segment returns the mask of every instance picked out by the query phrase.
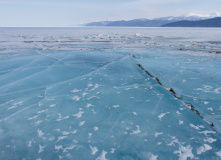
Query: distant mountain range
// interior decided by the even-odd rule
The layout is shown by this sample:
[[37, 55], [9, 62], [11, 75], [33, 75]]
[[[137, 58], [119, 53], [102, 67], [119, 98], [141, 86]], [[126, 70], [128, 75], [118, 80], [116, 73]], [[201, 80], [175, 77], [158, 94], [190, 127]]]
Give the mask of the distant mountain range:
[[217, 18], [208, 19], [204, 20], [192, 21], [183, 20], [183, 21], [174, 22], [162, 25], [162, 27], [221, 27], [221, 17], [215, 17]]
[[171, 17], [166, 17], [151, 19], [136, 19], [125, 21], [126, 20], [118, 21], [106, 21], [94, 22], [85, 24], [85, 26], [97, 26], [122, 27], [221, 27], [221, 17], [212, 18], [208, 19], [208, 17], [200, 17], [196, 16], [186, 17], [175, 17], [169, 16]]

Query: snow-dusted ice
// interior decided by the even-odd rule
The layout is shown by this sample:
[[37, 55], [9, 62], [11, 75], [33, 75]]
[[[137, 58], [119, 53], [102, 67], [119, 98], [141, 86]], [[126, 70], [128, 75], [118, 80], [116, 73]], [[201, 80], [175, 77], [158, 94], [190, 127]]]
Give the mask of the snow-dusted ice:
[[99, 160], [114, 159], [149, 159], [153, 160], [160, 159], [221, 159], [221, 154], [221, 99], [221, 76], [220, 72], [221, 66], [221, 29], [143, 28], [12, 28], [0, 28], [0, 159], [95, 159]]

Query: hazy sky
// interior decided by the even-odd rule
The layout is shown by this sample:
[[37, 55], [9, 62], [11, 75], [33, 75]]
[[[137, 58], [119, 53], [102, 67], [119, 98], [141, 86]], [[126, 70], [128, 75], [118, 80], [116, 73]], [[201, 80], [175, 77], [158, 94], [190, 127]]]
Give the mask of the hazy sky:
[[79, 24], [84, 23], [95, 21], [108, 20], [128, 20], [136, 18], [153, 18], [169, 16], [192, 15], [202, 15], [206, 16], [211, 13], [221, 15], [221, 0], [0, 0], [0, 26], [75, 26]]

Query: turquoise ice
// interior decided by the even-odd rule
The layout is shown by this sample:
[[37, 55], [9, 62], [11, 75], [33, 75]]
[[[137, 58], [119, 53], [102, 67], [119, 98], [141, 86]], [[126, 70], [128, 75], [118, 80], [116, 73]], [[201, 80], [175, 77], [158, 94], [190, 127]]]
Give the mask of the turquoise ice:
[[[181, 35], [171, 34], [171, 30], [165, 30], [163, 37], [158, 37], [163, 33], [163, 29], [142, 29], [138, 28], [130, 29], [93, 29], [71, 28], [67, 29], [61, 28], [53, 29], [45, 28], [39, 29], [35, 28], [31, 29], [0, 29], [8, 34], [2, 34], [0, 68], [0, 159], [96, 159], [100, 160], [111, 159], [220, 159], [221, 155], [220, 118], [220, 71], [220, 55], [214, 53], [220, 49], [219, 44], [212, 48], [214, 52], [210, 53], [202, 50], [200, 46], [194, 48], [197, 52], [188, 49], [193, 49], [192, 45], [198, 41], [208, 46], [212, 44], [199, 39], [185, 40], [185, 31], [181, 29], [175, 31]], [[189, 109], [184, 102], [192, 104], [199, 112], [200, 116]], [[144, 69], [160, 80], [161, 85], [136, 64], [141, 64]], [[167, 88], [173, 88], [177, 97], [170, 93]], [[181, 47], [188, 50], [179, 50]], [[209, 122], [214, 123], [214, 128]]]

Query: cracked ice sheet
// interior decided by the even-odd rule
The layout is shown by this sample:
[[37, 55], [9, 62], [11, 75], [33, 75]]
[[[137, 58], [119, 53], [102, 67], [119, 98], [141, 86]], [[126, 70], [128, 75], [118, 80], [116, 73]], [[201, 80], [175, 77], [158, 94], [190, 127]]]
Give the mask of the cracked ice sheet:
[[[88, 73], [100, 68], [100, 67], [105, 65], [116, 59], [123, 57], [124, 55], [113, 53], [105, 54], [105, 52], [93, 51], [90, 52], [86, 51], [77, 52], [75, 51], [64, 51], [60, 54], [61, 51], [50, 51], [46, 50], [40, 51], [46, 55], [52, 55], [50, 56], [46, 56], [39, 54], [35, 52], [29, 55], [19, 57], [11, 58], [4, 58], [3, 63], [0, 63], [1, 68], [5, 66], [9, 66], [3, 70], [6, 71], [0, 78], [0, 86], [1, 94], [6, 93], [15, 92], [23, 90], [30, 90], [31, 88], [35, 88], [49, 85], [50, 84], [56, 83], [77, 77]], [[15, 63], [17, 68], [9, 68]], [[51, 57], [58, 57], [55, 59]], [[60, 61], [56, 60], [60, 58]], [[22, 61], [19, 63], [16, 61]], [[10, 63], [10, 66], [6, 65]]]
[[[114, 41], [119, 41], [118, 45], [121, 49], [113, 47], [113, 42], [103, 43], [101, 39], [111, 37], [100, 34], [93, 36], [88, 36], [87, 44], [94, 40], [93, 45], [78, 45], [74, 38], [81, 40], [81, 37], [72, 36], [67, 33], [60, 34], [55, 28], [55, 33], [49, 29], [43, 29], [40, 34], [26, 29], [21, 33], [16, 33], [8, 39], [15, 42], [15, 37], [19, 39], [16, 43], [1, 42], [0, 45], [5, 47], [7, 55], [0, 54], [9, 58], [1, 61], [0, 75], [7, 75], [3, 78], [7, 85], [11, 81], [17, 81], [1, 89], [1, 119], [0, 123], [1, 141], [1, 158], [6, 159], [10, 156], [14, 159], [74, 159], [121, 159], [166, 159], [169, 154], [170, 159], [187, 158], [198, 158], [216, 159], [220, 154], [220, 149], [217, 149], [220, 144], [220, 136], [212, 129], [187, 110], [161, 87], [137, 70], [132, 60], [120, 61], [121, 65], [114, 67], [116, 63], [109, 63], [123, 56], [115, 56], [120, 53], [125, 55], [132, 52], [137, 52], [137, 49], [122, 49], [122, 41], [126, 47], [140, 46], [144, 42], [145, 46], [150, 44], [142, 40], [143, 35], [147, 34], [145, 29], [139, 34], [121, 37], [120, 33], [125, 35], [125, 29], [114, 35]], [[33, 80], [38, 87], [27, 86], [25, 91], [23, 87], [17, 88], [22, 84], [17, 80], [23, 78], [27, 81], [23, 85]], [[157, 37], [161, 44], [166, 45], [164, 37]], [[148, 51], [158, 51], [161, 49], [148, 46]], [[89, 54], [97, 55], [97, 65]], [[34, 78], [33, 73], [38, 73], [41, 69], [44, 73]], [[32, 51], [33, 47], [39, 50], [42, 54]], [[31, 50], [22, 49], [22, 53], [16, 50], [27, 47]], [[80, 97], [79, 101], [72, 100], [75, 96]], [[107, 55], [106, 59], [101, 59], [102, 65], [99, 58]], [[42, 82], [38, 82], [42, 77], [46, 78]], [[86, 52], [94, 49], [99, 52]], [[83, 113], [80, 117], [74, 114]], [[159, 35], [167, 33], [163, 30]], [[65, 40], [73, 40], [68, 44]], [[52, 80], [47, 78], [53, 74]], [[204, 151], [198, 156], [199, 150]], [[81, 63], [88, 63], [82, 67]], [[83, 75], [79, 72], [83, 68]], [[11, 75], [5, 74], [14, 71]], [[12, 48], [12, 53], [7, 52]], [[99, 32], [107, 31], [99, 29]], [[209, 144], [210, 150], [206, 149]], [[36, 42], [25, 42], [31, 40]], [[71, 77], [65, 74], [70, 73]], [[79, 126], [80, 123], [85, 125]]]
[[[221, 143], [220, 135], [213, 130], [210, 126], [184, 106], [181, 102], [177, 100], [169, 93], [141, 70], [136, 64], [136, 61], [130, 56], [113, 61], [87, 74], [49, 85], [45, 94], [45, 90], [35, 91], [32, 96], [36, 96], [37, 103], [32, 104], [31, 99], [26, 99], [26, 94], [19, 95], [19, 101], [9, 101], [2, 104], [5, 108], [13, 106], [21, 107], [26, 107], [26, 110], [20, 110], [19, 114], [13, 115], [0, 121], [1, 158], [5, 159], [9, 157], [20, 159], [24, 158], [29, 159], [74, 159], [160, 159], [197, 158], [218, 159], [217, 152], [220, 151], [219, 147]], [[212, 149], [204, 149], [202, 153], [198, 154], [202, 147], [209, 145]], [[72, 98], [76, 96], [80, 99], [77, 101]], [[24, 106], [28, 102], [31, 107]], [[41, 93], [42, 97], [37, 97]]]
[[[172, 88], [176, 92], [177, 96], [181, 97], [184, 102], [191, 103], [199, 112], [203, 118], [208, 121], [212, 122], [217, 131], [221, 133], [221, 102], [221, 93], [220, 89], [221, 85], [221, 76], [220, 72], [221, 66], [220, 62], [221, 60], [221, 55], [217, 54], [205, 53], [191, 53], [190, 51], [186, 52], [179, 51], [175, 51], [170, 48], [165, 48], [161, 47], [158, 52], [155, 51], [149, 52], [149, 50], [141, 50], [136, 52], [135, 56], [138, 55], [137, 59], [140, 64], [149, 72], [154, 76], [158, 78], [164, 86], [168, 88]], [[144, 59], [140, 59], [141, 56]]]

